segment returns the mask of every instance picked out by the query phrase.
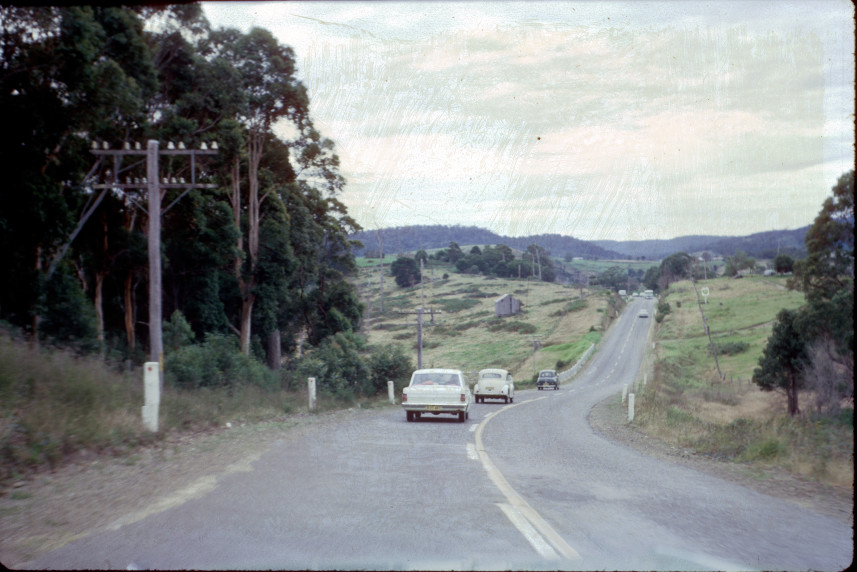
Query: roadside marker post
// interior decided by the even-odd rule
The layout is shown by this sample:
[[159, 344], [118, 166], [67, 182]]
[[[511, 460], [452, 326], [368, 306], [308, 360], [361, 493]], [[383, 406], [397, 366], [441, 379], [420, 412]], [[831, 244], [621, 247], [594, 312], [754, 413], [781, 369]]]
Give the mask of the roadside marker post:
[[310, 412], [315, 411], [317, 406], [316, 383], [316, 378], [310, 377], [308, 380], [308, 407]]
[[628, 423], [633, 422], [634, 418], [634, 414], [635, 394], [631, 392], [628, 397]]
[[394, 382], [390, 380], [387, 381], [388, 395], [391, 404], [395, 405]]
[[159, 362], [146, 362], [144, 365], [144, 404], [142, 407], [142, 419], [144, 424], [147, 429], [153, 432], [158, 432], [158, 425], [160, 394], [160, 366]]

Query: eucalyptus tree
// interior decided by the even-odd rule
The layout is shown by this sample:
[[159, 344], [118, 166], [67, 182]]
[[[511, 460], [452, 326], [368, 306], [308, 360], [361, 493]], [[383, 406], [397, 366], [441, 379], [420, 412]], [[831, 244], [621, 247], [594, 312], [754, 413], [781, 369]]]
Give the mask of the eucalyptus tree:
[[[246, 129], [246, 141], [248, 193], [246, 206], [247, 226], [246, 260], [237, 277], [241, 288], [242, 300], [240, 330], [240, 345], [243, 352], [249, 355], [253, 307], [257, 297], [256, 287], [257, 283], [256, 271], [259, 261], [259, 236], [263, 204], [274, 190], [270, 189], [260, 196], [259, 171], [266, 141], [274, 125], [284, 120], [293, 124], [299, 132], [304, 129], [307, 116], [308, 100], [305, 87], [295, 78], [295, 57], [292, 49], [279, 43], [268, 30], [254, 28], [245, 35], [235, 30], [227, 30], [212, 32], [205, 54], [210, 60], [221, 59], [229, 63], [237, 72], [238, 85], [247, 97], [240, 107], [237, 117]], [[232, 207], [237, 211], [243, 208], [238, 193]], [[235, 169], [233, 178], [238, 179], [240, 173]]]
[[42, 298], [42, 287], [58, 268], [65, 273], [69, 266], [60, 264], [73, 241], [108, 192], [95, 193], [82, 183], [91, 162], [88, 150], [92, 139], [118, 140], [145, 121], [141, 104], [152, 92], [157, 82], [144, 39], [142, 23], [133, 11], [125, 8], [73, 6], [60, 8], [0, 7], [0, 104], [4, 110], [4, 136], [0, 145], [0, 153], [7, 177], [0, 200], [0, 246], [12, 255], [7, 269], [19, 278], [1, 287], [0, 302], [5, 317], [22, 326], [31, 317], [31, 332], [38, 334], [38, 307], [52, 304], [50, 299]]

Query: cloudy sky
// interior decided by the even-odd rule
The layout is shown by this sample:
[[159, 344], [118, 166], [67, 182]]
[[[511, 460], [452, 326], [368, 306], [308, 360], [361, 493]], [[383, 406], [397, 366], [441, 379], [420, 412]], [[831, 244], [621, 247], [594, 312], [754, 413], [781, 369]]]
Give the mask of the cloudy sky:
[[213, 27], [264, 27], [296, 51], [299, 75], [309, 90], [312, 116], [321, 133], [335, 142], [347, 186], [341, 198], [354, 218], [366, 229], [418, 224], [476, 225], [510, 237], [554, 232], [585, 240], [662, 239], [692, 234], [735, 235], [810, 225], [839, 176], [854, 166], [854, 10], [850, 0], [778, 0], [613, 2], [557, 0], [549, 2], [219, 2], [202, 4]]

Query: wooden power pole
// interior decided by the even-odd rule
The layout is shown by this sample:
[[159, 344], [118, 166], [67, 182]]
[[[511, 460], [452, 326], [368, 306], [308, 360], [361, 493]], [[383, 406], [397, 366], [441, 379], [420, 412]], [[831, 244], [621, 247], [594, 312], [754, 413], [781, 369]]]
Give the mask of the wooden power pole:
[[[158, 140], [149, 140], [144, 151], [137, 142], [132, 149], [130, 143], [125, 142], [122, 149], [109, 149], [106, 143], [100, 147], [94, 142], [91, 154], [98, 156], [113, 156], [113, 169], [108, 174], [113, 180], [90, 185], [96, 189], [109, 189], [122, 190], [131, 189], [146, 190], [148, 195], [148, 210], [149, 310], [150, 361], [161, 363], [161, 374], [163, 369], [162, 305], [161, 252], [161, 216], [165, 213], [192, 189], [206, 189], [217, 188], [216, 184], [197, 183], [196, 157], [202, 155], [213, 155], [218, 153], [217, 144], [213, 143], [211, 149], [206, 148], [203, 143], [200, 149], [187, 149], [180, 143], [177, 149], [171, 142], [166, 150], [160, 150]], [[189, 156], [191, 163], [189, 183], [183, 179], [167, 178], [160, 180], [159, 159], [160, 155], [171, 156], [176, 155]], [[146, 175], [143, 179], [126, 177], [125, 182], [121, 182], [119, 175], [122, 170], [122, 161], [125, 156], [145, 156], [146, 168]], [[162, 189], [184, 189], [183, 193], [161, 212]], [[163, 374], [159, 382], [163, 390]], [[124, 170], [132, 170], [134, 164]]]

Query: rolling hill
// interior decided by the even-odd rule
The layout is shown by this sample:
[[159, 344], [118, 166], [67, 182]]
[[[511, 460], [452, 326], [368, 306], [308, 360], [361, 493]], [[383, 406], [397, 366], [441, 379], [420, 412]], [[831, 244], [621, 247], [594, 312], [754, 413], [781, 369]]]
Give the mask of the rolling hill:
[[792, 230], [770, 231], [743, 236], [686, 236], [663, 240], [623, 241], [585, 241], [557, 234], [545, 234], [522, 237], [506, 237], [476, 226], [414, 225], [353, 233], [349, 238], [361, 242], [363, 247], [353, 249], [357, 256], [376, 255], [380, 247], [388, 255], [444, 248], [454, 241], [461, 246], [504, 244], [514, 249], [523, 250], [534, 243], [548, 250], [555, 257], [581, 257], [589, 259], [632, 259], [659, 260], [677, 252], [710, 252], [714, 255], [731, 256], [740, 250], [755, 258], [773, 258], [778, 253], [787, 254], [795, 258], [802, 258], [806, 252], [804, 238], [810, 226]]

